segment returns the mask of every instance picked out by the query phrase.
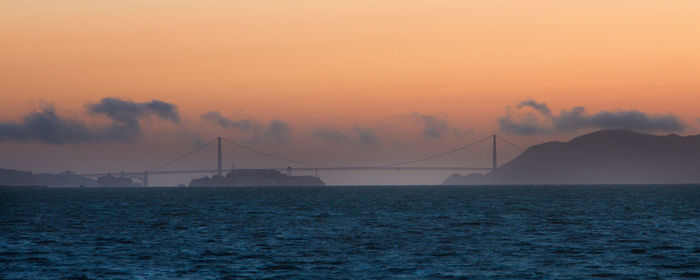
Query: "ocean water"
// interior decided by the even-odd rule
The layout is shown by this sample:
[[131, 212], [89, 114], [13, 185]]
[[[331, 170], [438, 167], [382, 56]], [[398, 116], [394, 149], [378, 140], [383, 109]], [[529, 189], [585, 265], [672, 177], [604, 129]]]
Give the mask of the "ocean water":
[[418, 186], [194, 188], [134, 188], [15, 190], [0, 191], [0, 278], [5, 279], [500, 279], [659, 279], [700, 278], [700, 185], [670, 186]]

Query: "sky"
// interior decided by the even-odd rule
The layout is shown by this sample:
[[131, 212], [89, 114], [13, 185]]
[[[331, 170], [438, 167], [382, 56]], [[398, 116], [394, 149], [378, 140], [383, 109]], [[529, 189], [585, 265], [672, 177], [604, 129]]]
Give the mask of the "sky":
[[[154, 0], [56, 1], [6, 0], [0, 6], [0, 167], [43, 172], [70, 170], [80, 172], [147, 170], [220, 136], [275, 155], [334, 165], [362, 165], [408, 160], [442, 152], [496, 134], [524, 147], [545, 141], [561, 140], [602, 128], [627, 128], [655, 134], [700, 134], [700, 2], [687, 0], [669, 1], [634, 0], [602, 1], [526, 1], [504, 0], [480, 1], [312, 1], [308, 0], [202, 1]], [[328, 183], [347, 184], [438, 183], [450, 173], [393, 174], [368, 173], [320, 174]], [[290, 163], [266, 160], [232, 147], [224, 162], [243, 167], [279, 167]], [[208, 150], [170, 168], [215, 167], [213, 152]], [[474, 161], [463, 155], [429, 164], [449, 164]], [[188, 178], [152, 178], [159, 184], [187, 183]]]

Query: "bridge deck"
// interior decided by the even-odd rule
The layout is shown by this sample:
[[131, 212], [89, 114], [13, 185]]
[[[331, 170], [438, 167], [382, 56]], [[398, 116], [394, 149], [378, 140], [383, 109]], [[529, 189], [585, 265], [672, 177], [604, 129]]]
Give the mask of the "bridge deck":
[[[372, 170], [388, 170], [399, 171], [403, 170], [418, 171], [422, 170], [426, 171], [447, 170], [479, 170], [486, 171], [491, 170], [491, 168], [483, 167], [477, 167], [439, 166], [411, 167], [367, 166], [347, 166], [345, 167], [302, 167], [280, 168], [259, 168], [262, 169], [271, 169], [281, 171], [349, 171]], [[146, 174], [150, 175], [169, 174], [216, 173], [217, 169], [201, 169], [199, 170], [182, 170], [160, 171], [123, 172], [105, 173], [84, 173], [79, 175], [92, 177], [112, 175], [139, 176]]]

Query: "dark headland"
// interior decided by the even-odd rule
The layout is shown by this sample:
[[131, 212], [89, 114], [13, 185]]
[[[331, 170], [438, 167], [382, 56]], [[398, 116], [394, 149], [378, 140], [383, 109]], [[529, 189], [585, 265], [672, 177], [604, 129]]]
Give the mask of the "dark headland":
[[73, 172], [66, 171], [58, 174], [44, 173], [34, 173], [27, 171], [8, 169], [0, 169], [0, 189], [15, 189], [19, 188], [28, 189], [35, 189], [39, 186], [44, 187], [127, 187], [140, 186], [140, 184], [133, 181], [131, 178], [117, 175], [108, 175], [99, 177], [95, 179], [79, 175]]
[[93, 179], [81, 176], [71, 172], [65, 172], [58, 174], [40, 173], [38, 174], [27, 171], [14, 170], [10, 169], [0, 169], [0, 185], [9, 187], [6, 188], [26, 188], [31, 189], [37, 186], [64, 187], [93, 186], [98, 186], [98, 182]]
[[658, 136], [626, 130], [601, 130], [577, 137], [567, 142], [549, 142], [533, 146], [508, 163], [487, 174], [451, 175], [442, 183], [448, 185], [485, 184], [655, 184], [700, 183], [700, 135], [684, 136], [673, 134]]

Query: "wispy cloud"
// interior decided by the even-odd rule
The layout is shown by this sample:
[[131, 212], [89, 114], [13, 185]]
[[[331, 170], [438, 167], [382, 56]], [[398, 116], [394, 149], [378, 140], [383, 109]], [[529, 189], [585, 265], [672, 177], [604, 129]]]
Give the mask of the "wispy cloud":
[[448, 133], [448, 125], [446, 120], [438, 118], [439, 117], [424, 114], [416, 113], [412, 113], [410, 116], [412, 119], [423, 124], [424, 128], [422, 132], [423, 137], [428, 139], [432, 139], [443, 138], [444, 134]]
[[277, 120], [270, 121], [268, 125], [264, 125], [262, 122], [249, 118], [232, 119], [224, 116], [219, 111], [209, 111], [201, 116], [202, 120], [208, 123], [219, 126], [223, 128], [232, 129], [248, 134], [250, 137], [247, 141], [252, 144], [256, 144], [262, 142], [267, 142], [279, 144], [288, 143], [292, 141], [291, 136], [291, 128], [288, 122]]
[[100, 102], [86, 104], [85, 108], [90, 116], [104, 116], [111, 120], [111, 124], [103, 126], [61, 116], [57, 114], [54, 107], [49, 104], [45, 104], [38, 110], [25, 115], [20, 122], [0, 122], [0, 141], [10, 141], [39, 142], [53, 144], [76, 144], [92, 142], [109, 142], [133, 140], [142, 135], [140, 120], [151, 116], [173, 123], [179, 123], [181, 119], [177, 107], [173, 104], [157, 100], [138, 103], [127, 99], [103, 98]]
[[379, 141], [373, 129], [369, 127], [362, 127], [355, 125], [353, 128], [353, 130], [357, 136], [358, 140], [361, 145], [368, 146], [379, 146]]
[[451, 125], [444, 114], [438, 115], [432, 115], [415, 112], [407, 116], [412, 120], [423, 125], [423, 129], [421, 135], [424, 139], [439, 139], [451, 134], [459, 136], [470, 134], [474, 131], [471, 128], [467, 129], [460, 129]]
[[316, 128], [311, 131], [313, 136], [326, 141], [340, 143], [348, 143], [353, 141], [352, 137], [348, 134], [340, 131], [334, 128], [325, 125]]
[[247, 132], [253, 131], [259, 128], [260, 124], [257, 123], [252, 120], [247, 118], [239, 119], [234, 120], [223, 116], [220, 112], [216, 111], [209, 111], [201, 116], [201, 119], [212, 124], [216, 124], [224, 128], [232, 128], [236, 129], [240, 131]]
[[355, 124], [350, 132], [343, 132], [337, 129], [325, 125], [316, 128], [311, 131], [312, 135], [324, 141], [338, 143], [355, 143], [364, 146], [379, 146], [380, 144], [379, 140], [374, 130], [370, 127], [362, 127]]
[[[686, 129], [686, 124], [677, 116], [673, 114], [666, 114], [652, 115], [636, 110], [603, 111], [590, 115], [583, 106], [579, 106], [566, 110], [562, 110], [559, 115], [554, 115], [545, 103], [540, 103], [531, 99], [518, 103], [516, 111], [508, 106], [506, 116], [499, 118], [500, 129], [506, 132], [524, 135], [543, 134], [577, 131], [582, 129], [593, 128], [613, 129], [617, 128], [651, 132], [680, 132]], [[525, 108], [532, 108], [532, 112], [520, 112]]]
[[291, 130], [288, 123], [283, 121], [277, 120], [272, 120], [264, 132], [264, 138], [272, 141], [279, 144], [283, 143], [287, 143], [291, 141], [290, 134], [291, 134]]

